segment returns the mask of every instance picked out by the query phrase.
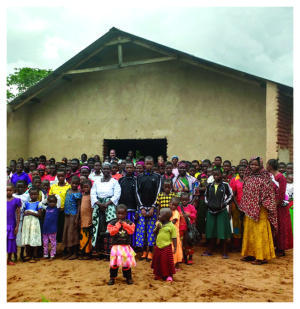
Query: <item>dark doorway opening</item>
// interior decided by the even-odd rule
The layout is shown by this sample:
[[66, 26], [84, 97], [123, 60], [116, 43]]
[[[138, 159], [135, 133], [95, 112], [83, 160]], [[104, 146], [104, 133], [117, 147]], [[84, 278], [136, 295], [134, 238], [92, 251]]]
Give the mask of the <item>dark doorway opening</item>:
[[161, 154], [166, 162], [167, 158], [167, 138], [163, 139], [104, 139], [103, 146], [103, 157], [108, 156], [111, 149], [115, 149], [118, 159], [125, 159], [127, 155], [129, 150], [132, 150], [135, 158], [140, 156], [144, 156], [151, 155], [154, 159], [155, 163], [157, 163], [157, 157]]

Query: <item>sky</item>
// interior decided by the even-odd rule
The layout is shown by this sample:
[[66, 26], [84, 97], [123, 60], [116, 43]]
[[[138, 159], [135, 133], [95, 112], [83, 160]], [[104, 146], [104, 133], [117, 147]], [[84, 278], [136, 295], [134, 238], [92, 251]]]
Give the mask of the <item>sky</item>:
[[117, 6], [100, 6], [94, 9], [90, 6], [60, 7], [7, 7], [7, 74], [13, 73], [15, 68], [20, 68], [26, 66], [54, 70], [103, 35], [113, 27], [201, 58], [286, 85], [293, 86], [293, 7], [209, 7], [173, 6], [157, 7]]

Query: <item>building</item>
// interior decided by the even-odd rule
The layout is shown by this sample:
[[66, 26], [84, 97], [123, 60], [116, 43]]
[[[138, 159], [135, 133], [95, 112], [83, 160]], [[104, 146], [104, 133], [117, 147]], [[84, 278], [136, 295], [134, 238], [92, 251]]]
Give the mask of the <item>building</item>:
[[119, 158], [124, 158], [129, 150], [138, 151], [143, 155], [151, 154], [156, 157], [161, 154], [170, 159], [174, 154], [185, 160], [212, 158], [219, 154], [224, 159], [230, 159], [236, 165], [241, 158], [249, 158], [254, 155], [261, 155], [264, 160], [279, 157], [280, 161], [288, 162], [293, 160], [293, 88], [211, 62], [125, 32], [113, 27], [104, 35], [58, 68], [51, 74], [7, 105], [7, 133], [8, 137], [7, 154], [8, 160], [20, 157], [37, 156], [44, 154], [60, 160], [63, 156], [70, 158], [79, 157], [84, 151], [88, 156], [98, 154], [103, 157], [114, 147]]

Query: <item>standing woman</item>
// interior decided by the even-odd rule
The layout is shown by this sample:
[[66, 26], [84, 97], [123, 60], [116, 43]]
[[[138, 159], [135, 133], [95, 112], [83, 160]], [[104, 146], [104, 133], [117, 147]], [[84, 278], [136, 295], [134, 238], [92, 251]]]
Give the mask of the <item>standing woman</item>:
[[277, 257], [285, 256], [285, 250], [292, 249], [293, 247], [293, 235], [292, 231], [291, 218], [288, 206], [282, 206], [285, 198], [286, 186], [287, 183], [286, 178], [283, 174], [278, 171], [278, 160], [270, 159], [267, 164], [266, 169], [271, 175], [273, 182], [273, 186], [275, 190], [275, 194], [277, 210], [278, 224], [278, 232], [274, 239], [275, 253]]
[[171, 160], [173, 165], [172, 173], [176, 176], [179, 174], [178, 167], [178, 163], [179, 159], [178, 156], [172, 156]]
[[263, 167], [262, 157], [256, 156], [251, 158], [245, 171], [244, 178], [243, 193], [239, 209], [245, 213], [243, 224], [244, 225], [243, 240], [241, 255], [245, 257], [240, 260], [245, 261], [252, 261], [252, 264], [257, 265], [265, 264], [269, 260], [276, 257], [273, 243], [272, 232], [277, 232], [277, 212], [275, 200], [275, 194], [271, 178], [268, 172]]
[[93, 210], [93, 234], [92, 241], [93, 251], [100, 252], [105, 259], [109, 260], [110, 256], [111, 238], [109, 233], [107, 229], [107, 225], [114, 219], [116, 218], [116, 207], [120, 198], [121, 192], [121, 188], [117, 180], [113, 179], [111, 176], [111, 164], [105, 161], [102, 165], [103, 178], [99, 181], [94, 182], [93, 186], [91, 190], [91, 202]]

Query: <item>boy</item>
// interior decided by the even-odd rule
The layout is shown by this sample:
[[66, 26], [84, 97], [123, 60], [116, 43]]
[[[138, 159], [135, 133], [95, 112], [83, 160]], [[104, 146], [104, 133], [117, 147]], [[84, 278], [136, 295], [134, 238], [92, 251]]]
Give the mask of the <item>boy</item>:
[[214, 168], [213, 173], [214, 181], [208, 185], [205, 194], [205, 203], [207, 204], [208, 210], [206, 220], [206, 239], [210, 239], [210, 243], [208, 251], [204, 252], [201, 256], [211, 256], [215, 248], [217, 238], [223, 241], [223, 252], [222, 259], [228, 259], [227, 248], [227, 239], [231, 239], [231, 229], [230, 225], [231, 209], [231, 204], [229, 207], [229, 214], [227, 208], [233, 197], [233, 193], [228, 183], [222, 182], [222, 172], [220, 168]]
[[[152, 172], [154, 161], [153, 157], [147, 156], [145, 159], [145, 172], [137, 176], [137, 185], [136, 190], [138, 207], [138, 211], [139, 217], [137, 225], [136, 247], [143, 247], [143, 254], [140, 260], [146, 259], [147, 263], [151, 261], [153, 257], [153, 246], [155, 243], [154, 230], [157, 217], [157, 212], [155, 203], [161, 187], [161, 176], [158, 174]], [[147, 246], [149, 246], [149, 251], [147, 256]]]
[[214, 160], [215, 166], [214, 165], [213, 169], [218, 168], [220, 168], [222, 172], [224, 171], [222, 167], [221, 168], [222, 162], [222, 158], [220, 156], [216, 156]]
[[112, 162], [111, 165], [111, 177], [117, 180], [118, 181], [122, 176], [122, 175], [118, 173], [119, 169], [119, 166], [117, 162]]

